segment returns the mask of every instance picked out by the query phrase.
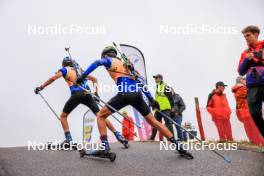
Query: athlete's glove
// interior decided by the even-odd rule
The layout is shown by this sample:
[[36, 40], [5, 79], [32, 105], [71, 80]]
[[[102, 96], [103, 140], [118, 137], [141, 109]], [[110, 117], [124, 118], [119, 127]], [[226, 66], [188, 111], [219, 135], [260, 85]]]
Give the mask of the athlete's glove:
[[153, 110], [157, 109], [160, 110], [160, 107], [158, 102], [152, 98], [151, 97], [150, 102], [151, 106]]
[[44, 89], [42, 86], [38, 86], [40, 87], [36, 87], [34, 91], [35, 93], [36, 94], [37, 94]]

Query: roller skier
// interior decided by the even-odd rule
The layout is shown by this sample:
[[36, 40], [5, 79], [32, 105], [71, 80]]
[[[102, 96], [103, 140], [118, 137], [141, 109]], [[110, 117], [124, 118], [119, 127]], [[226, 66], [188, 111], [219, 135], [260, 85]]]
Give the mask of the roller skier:
[[148, 91], [144, 90], [140, 87], [138, 87], [138, 81], [134, 73], [138, 73], [133, 69], [133, 65], [127, 64], [130, 62], [126, 61], [122, 62], [120, 58], [117, 57], [117, 51], [115, 47], [110, 46], [105, 48], [102, 52], [101, 59], [94, 61], [81, 76], [77, 79], [76, 83], [79, 85], [83, 84], [85, 78], [99, 66], [104, 66], [108, 72], [111, 78], [114, 80], [118, 87], [118, 94], [111, 99], [107, 104], [109, 106], [104, 106], [97, 114], [97, 121], [100, 134], [100, 138], [102, 143], [104, 147], [104, 150], [92, 151], [93, 152], [82, 151], [80, 156], [89, 155], [97, 155], [104, 156], [110, 154], [110, 146], [108, 140], [106, 126], [106, 120], [108, 116], [109, 116], [117, 110], [117, 111], [128, 105], [132, 106], [143, 115], [147, 122], [157, 129], [171, 142], [177, 145], [177, 151], [183, 156], [191, 160], [193, 157], [190, 153], [183, 149], [181, 145], [174, 138], [172, 133], [163, 125], [155, 119], [150, 109], [144, 100], [141, 92], [143, 92], [148, 98], [150, 102], [153, 109], [159, 109], [159, 104], [156, 102]]
[[[39, 87], [36, 87], [34, 92], [37, 94], [56, 80], [63, 77], [69, 87], [71, 92], [71, 96], [65, 104], [62, 112], [60, 116], [60, 120], [65, 136], [65, 141], [60, 144], [63, 148], [69, 148], [72, 146], [73, 149], [77, 149], [76, 143], [73, 143], [72, 135], [71, 135], [67, 119], [68, 115], [80, 104], [83, 104], [90, 108], [94, 114], [98, 116], [97, 114], [100, 110], [97, 104], [95, 99], [89, 94], [85, 93], [80, 87], [81, 86], [74, 85], [75, 81], [82, 72], [81, 68], [78, 65], [74, 60], [69, 57], [65, 57], [62, 62], [62, 68], [57, 71], [54, 76], [51, 77]], [[125, 146], [125, 148], [128, 148], [128, 141], [123, 137], [119, 131], [117, 131], [109, 120], [107, 120], [106, 123], [107, 128], [111, 130], [114, 134], [117, 140]], [[96, 94], [98, 97], [97, 80], [94, 76], [89, 75], [83, 79], [83, 83], [80, 85], [89, 91], [90, 89], [88, 85], [88, 80], [92, 81], [96, 88], [95, 96]]]

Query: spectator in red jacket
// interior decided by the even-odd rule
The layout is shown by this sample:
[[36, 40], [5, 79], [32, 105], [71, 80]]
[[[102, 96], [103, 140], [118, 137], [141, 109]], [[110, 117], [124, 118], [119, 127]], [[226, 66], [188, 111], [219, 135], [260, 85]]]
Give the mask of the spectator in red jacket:
[[247, 85], [247, 99], [250, 113], [256, 125], [263, 137], [264, 137], [264, 120], [262, 112], [262, 105], [264, 101], [264, 40], [260, 41], [259, 38], [260, 31], [259, 27], [255, 26], [247, 26], [241, 31], [246, 41], [248, 48], [242, 52], [239, 64], [238, 71], [241, 76], [246, 75]]
[[130, 141], [133, 141], [134, 139], [134, 125], [133, 118], [129, 116], [128, 115], [126, 111], [124, 111], [123, 114], [126, 118], [123, 119], [122, 126], [122, 134], [124, 137], [126, 139]]
[[228, 103], [226, 96], [224, 93], [225, 87], [228, 85], [226, 85], [222, 82], [217, 82], [216, 85], [216, 89], [212, 91], [208, 98], [207, 107], [208, 112], [210, 113], [215, 124], [217, 128], [219, 136], [221, 142], [224, 141], [233, 141], [232, 132], [230, 120], [231, 110]]
[[232, 88], [232, 91], [236, 100], [236, 113], [238, 118], [244, 125], [245, 130], [249, 140], [251, 142], [258, 145], [264, 145], [264, 140], [256, 126], [251, 116], [248, 108], [247, 95], [246, 81], [245, 77], [239, 76], [236, 81], [236, 85]]

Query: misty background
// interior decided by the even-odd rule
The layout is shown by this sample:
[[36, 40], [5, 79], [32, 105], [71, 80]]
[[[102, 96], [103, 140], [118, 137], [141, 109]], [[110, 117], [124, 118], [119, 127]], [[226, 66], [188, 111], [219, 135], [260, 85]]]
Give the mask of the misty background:
[[[37, 94], [36, 96], [33, 91], [35, 87], [40, 85], [61, 68], [61, 61], [67, 55], [63, 47], [71, 46], [72, 56], [86, 69], [95, 59], [99, 59], [102, 49], [113, 42], [129, 44], [137, 47], [143, 52], [145, 57], [149, 84], [154, 85], [153, 74], [161, 73], [164, 77], [164, 81], [172, 86], [183, 98], [187, 106], [183, 119], [187, 121], [196, 122], [194, 102], [194, 97], [199, 97], [201, 107], [206, 106], [207, 96], [214, 88], [215, 82], [221, 80], [228, 84], [226, 92], [231, 108], [235, 109], [235, 102], [230, 89], [235, 84], [238, 62], [242, 51], [247, 48], [245, 41], [240, 31], [245, 26], [251, 24], [258, 25], [263, 33], [264, 17], [263, 13], [264, 1], [260, 0], [247, 1], [231, 0], [219, 0], [215, 1], [205, 0], [196, 1], [192, 0], [183, 1], [169, 0], [158, 1], [144, 0], [119, 0], [75, 1], [63, 0], [56, 1], [48, 0], [42, 1], [26, 0], [22, 1], [16, 0], [0, 0], [0, 44], [1, 54], [0, 129], [0, 147], [27, 145], [28, 140], [35, 140], [39, 142], [46, 142], [65, 138], [60, 124]], [[44, 90], [43, 94], [58, 113], [62, 111], [64, 104], [70, 96], [70, 91], [62, 78]], [[90, 34], [79, 34], [75, 32], [71, 34], [54, 33], [42, 34], [44, 33], [34, 34], [29, 31], [29, 26], [46, 27], [55, 25], [68, 26], [73, 25], [90, 28]], [[80, 105], [69, 117], [70, 129], [75, 140], [81, 141], [82, 135], [82, 117], [87, 108]], [[222, 27], [230, 32], [215, 32], [205, 31], [198, 34], [182, 30], [174, 31], [178, 27], [187, 27], [194, 27], [209, 26], [213, 28]], [[114, 84], [103, 67], [91, 74], [97, 77], [99, 82], [106, 84]], [[109, 100], [115, 93], [100, 93], [103, 100]], [[171, 31], [167, 33], [163, 31], [168, 26]], [[262, 32], [259, 39], [263, 39]]]

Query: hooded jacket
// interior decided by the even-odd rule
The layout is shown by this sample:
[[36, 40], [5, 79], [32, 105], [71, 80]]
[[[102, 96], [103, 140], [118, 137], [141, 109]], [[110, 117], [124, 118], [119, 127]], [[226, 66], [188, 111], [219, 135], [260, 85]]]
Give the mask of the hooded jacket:
[[220, 93], [216, 90], [213, 90], [212, 93], [209, 94], [208, 99], [207, 106], [207, 110], [211, 115], [213, 120], [220, 119], [230, 119], [231, 111], [231, 110], [228, 103], [226, 96], [224, 93]]
[[235, 85], [232, 89], [232, 93], [233, 91], [236, 102], [236, 109], [248, 109], [247, 96], [247, 90], [246, 86], [245, 86], [242, 84], [239, 84]]
[[247, 89], [245, 85], [241, 84], [236, 84], [232, 89], [233, 94], [234, 92], [234, 96], [236, 100], [236, 113], [239, 120], [243, 122], [246, 119], [251, 117], [248, 109], [247, 94]]
[[[264, 41], [259, 41], [256, 47], [251, 47], [247, 49], [242, 52], [238, 68], [238, 73], [242, 76], [246, 75], [247, 85], [247, 87], [258, 86], [264, 86]], [[262, 59], [259, 59], [256, 57], [255, 56], [253, 60], [249, 60], [246, 56], [249, 51], [252, 52], [258, 52], [262, 53]]]

